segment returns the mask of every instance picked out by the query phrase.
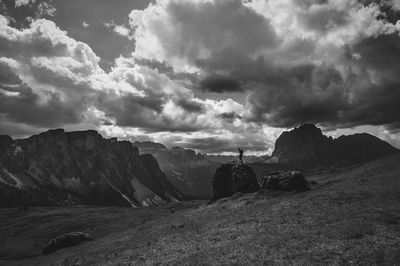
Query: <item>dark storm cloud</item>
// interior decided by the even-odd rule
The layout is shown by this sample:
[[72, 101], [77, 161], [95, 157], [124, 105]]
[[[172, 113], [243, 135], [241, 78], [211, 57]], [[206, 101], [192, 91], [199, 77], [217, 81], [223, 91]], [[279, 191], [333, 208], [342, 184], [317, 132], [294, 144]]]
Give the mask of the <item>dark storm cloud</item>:
[[[245, 117], [247, 121], [267, 123], [268, 125], [278, 127], [291, 127], [305, 122], [338, 121], [340, 118], [340, 113], [347, 108], [346, 98], [348, 94], [347, 88], [339, 71], [332, 65], [324, 65], [318, 66], [312, 63], [306, 63], [282, 67], [277, 67], [262, 58], [253, 59], [239, 55], [231, 50], [229, 53], [234, 56], [227, 57], [223, 55], [221, 61], [219, 56], [212, 57], [208, 61], [204, 60], [201, 64], [204, 70], [211, 72], [225, 70], [231, 74], [223, 79], [229, 81], [237, 79], [241, 81], [242, 85], [235, 87], [235, 91], [248, 91], [249, 95], [247, 99], [251, 113], [250, 115]], [[301, 42], [296, 42], [293, 47], [297, 47]], [[311, 49], [308, 46], [305, 50]]]
[[298, 17], [298, 21], [306, 27], [306, 28], [314, 30], [322, 33], [327, 32], [348, 24], [348, 23], [351, 18], [348, 10], [337, 10], [333, 9], [329, 6], [327, 1], [315, 1], [317, 5], [314, 5], [312, 9], [308, 5], [305, 9], [303, 5], [303, 11], [299, 13]]
[[204, 111], [204, 107], [203, 104], [183, 98], [178, 100], [177, 105], [183, 108], [185, 111], [195, 113], [200, 113]]
[[0, 86], [2, 86], [2, 88], [5, 84], [18, 85], [22, 82], [21, 81], [19, 78], [7, 65], [0, 63]]
[[[317, 123], [321, 122], [331, 126], [350, 127], [367, 124], [374, 125], [386, 125], [392, 128], [398, 125], [400, 109], [400, 79], [398, 75], [400, 68], [400, 49], [398, 45], [400, 37], [396, 34], [367, 38], [348, 50], [349, 56], [348, 60], [352, 60], [345, 80], [335, 67], [325, 68], [318, 67], [300, 70], [291, 69], [285, 74], [286, 78], [283, 82], [259, 84], [260, 88], [248, 98], [251, 107], [253, 117], [249, 118], [253, 121], [263, 121], [273, 126], [284, 127], [292, 127], [302, 123], [310, 122]], [[361, 59], [355, 60], [350, 58], [352, 54], [359, 54]]]
[[230, 123], [232, 123], [237, 119], [242, 119], [242, 116], [241, 116], [234, 112], [225, 112], [223, 113], [215, 115], [217, 116], [217, 117], [222, 119]]
[[[233, 48], [215, 51], [206, 59], [198, 60], [196, 65], [209, 74], [200, 83], [202, 89], [215, 92], [244, 91], [249, 93], [247, 101], [251, 113], [244, 118], [248, 121], [264, 123], [276, 127], [290, 127], [309, 122], [344, 127], [367, 124], [378, 125], [396, 124], [399, 120], [397, 105], [400, 100], [397, 87], [399, 87], [398, 78], [400, 52], [398, 46], [400, 39], [398, 33], [387, 34], [393, 30], [384, 30], [383, 23], [374, 29], [378, 32], [370, 37], [362, 38], [363, 32], [348, 32], [348, 36], [352, 36], [352, 44], [344, 45], [345, 49], [328, 47], [318, 48], [317, 44], [304, 40], [293, 40], [285, 49], [269, 57], [251, 58], [241, 51]], [[339, 8], [327, 1], [309, 1], [297, 3], [301, 8], [297, 15], [298, 22], [316, 38], [323, 38], [338, 31], [342, 31], [351, 26], [355, 19], [353, 11], [359, 8], [355, 3], [349, 4], [348, 8]], [[372, 17], [362, 12], [358, 14], [360, 21], [370, 21], [371, 25], [381, 20], [389, 27], [399, 19], [397, 12], [386, 2], [378, 7], [383, 14], [373, 13]], [[316, 51], [326, 53], [325, 58], [326, 63], [306, 60], [307, 54], [315, 56]], [[303, 58], [295, 63], [279, 63], [292, 58]], [[225, 73], [220, 81], [213, 73]]]
[[347, 92], [341, 76], [335, 68], [329, 67], [317, 67], [310, 65], [305, 65], [285, 70], [281, 74], [283, 78], [277, 78], [256, 84], [258, 88], [248, 97], [248, 101], [251, 107], [251, 116], [247, 118], [251, 121], [262, 121], [267, 123], [272, 126], [281, 127], [292, 127], [302, 123], [310, 122], [315, 123], [323, 121], [338, 121], [340, 112], [346, 109], [346, 100]]
[[373, 70], [378, 72], [384, 76], [384, 78], [393, 79], [397, 79], [399, 78], [397, 74], [400, 67], [399, 63], [400, 61], [400, 47], [399, 45], [400, 37], [398, 33], [393, 34], [383, 35], [380, 36], [368, 38], [364, 40], [349, 48], [349, 53], [359, 53], [361, 57], [356, 63], [360, 67]]
[[346, 126], [350, 126], [367, 124], [374, 125], [389, 125], [396, 126], [399, 122], [400, 104], [399, 106], [400, 96], [400, 82], [398, 81], [391, 84], [387, 83], [380, 86], [372, 86], [366, 91], [359, 95], [354, 104], [356, 107], [350, 109], [345, 114], [343, 121], [347, 122]]
[[149, 127], [157, 124], [157, 119], [158, 115], [162, 112], [163, 108], [164, 101], [159, 98], [141, 97], [130, 94], [127, 94], [122, 97], [115, 95], [102, 93], [98, 100], [98, 105], [102, 107], [106, 112], [107, 115], [116, 119], [116, 124], [119, 126], [146, 127]]
[[[103, 93], [100, 93], [97, 101], [96, 106], [105, 112], [106, 116], [115, 120], [115, 125], [123, 127], [131, 127], [140, 128], [147, 132], [161, 132], [165, 131], [180, 132], [190, 132], [199, 130], [206, 127], [195, 123], [189, 123], [176, 119], [171, 118], [162, 113], [167, 100], [162, 97], [144, 97], [127, 94], [121, 96]], [[195, 102], [184, 100], [180, 100], [177, 105], [181, 107], [187, 112], [186, 116], [192, 115], [196, 118], [196, 113], [203, 112], [203, 106]]]
[[242, 91], [242, 88], [240, 88], [240, 83], [235, 80], [231, 78], [227, 77], [214, 75], [215, 76], [209, 76], [204, 79], [200, 81], [200, 89], [207, 92], [219, 93], [230, 92], [235, 92]]
[[368, 38], [359, 43], [352, 48], [350, 52], [360, 54], [360, 58], [357, 62], [357, 66], [364, 71], [364, 76], [359, 78], [355, 84], [354, 95], [351, 101], [349, 110], [343, 114], [343, 120], [349, 124], [354, 124], [358, 125], [362, 124], [383, 125], [387, 125], [392, 128], [398, 125], [400, 121], [399, 112], [400, 114], [400, 77], [398, 74], [400, 70], [400, 48], [399, 46], [400, 38], [398, 34], [392, 34], [388, 35], [382, 35], [376, 38]]
[[[397, 22], [400, 18], [400, 3], [396, 0], [359, 0], [360, 2], [366, 6], [373, 4], [378, 4], [382, 13], [378, 18], [380, 19], [384, 19], [388, 20], [391, 24], [396, 24]], [[397, 2], [397, 6], [393, 5]]]
[[[232, 48], [245, 54], [249, 51], [253, 51], [267, 47], [276, 47], [280, 41], [270, 22], [255, 11], [244, 6], [241, 0], [230, 0], [228, 1], [174, 1], [158, 2], [142, 12], [132, 12], [130, 16], [131, 27], [135, 28], [136, 45], [135, 52], [140, 57], [169, 63], [178, 72], [185, 71], [187, 63], [192, 64], [207, 58], [206, 54], [210, 52], [214, 54]], [[151, 42], [151, 46], [147, 45]]]
[[[195, 34], [202, 33], [196, 38], [201, 42], [198, 44], [203, 44], [213, 50], [217, 47], [225, 46], [229, 46], [228, 41], [240, 49], [253, 50], [263, 46], [275, 46], [278, 42], [277, 37], [270, 22], [252, 10], [244, 7], [241, 1], [236, 0], [234, 1], [198, 2], [182, 1], [172, 1], [166, 6], [166, 10], [181, 30], [181, 36], [172, 36], [177, 40], [173, 43], [177, 45], [169, 47], [179, 53], [185, 52], [188, 56], [195, 56], [197, 53], [196, 44], [191, 39]], [[183, 49], [179, 51], [179, 48], [189, 44], [194, 45], [191, 50]], [[176, 41], [184, 41], [180, 45]], [[216, 27], [211, 31], [210, 26]], [[233, 14], [236, 16], [230, 16], [226, 14]], [[218, 31], [219, 37], [214, 33]], [[167, 43], [165, 45], [172, 45]]]
[[35, 93], [15, 75], [9, 67], [0, 63], [0, 115], [6, 120], [10, 122], [19, 123], [41, 127], [56, 127], [64, 124], [73, 123], [78, 123], [81, 118], [79, 114], [85, 109], [84, 105], [67, 103], [61, 102], [59, 94], [49, 91], [43, 91], [47, 99], [44, 102], [40, 100], [39, 96]]
[[48, 99], [46, 103], [42, 104], [38, 102], [38, 96], [32, 92], [30, 88], [23, 86], [17, 88], [13, 88], [13, 92], [19, 92], [18, 96], [8, 96], [1, 92], [0, 93], [0, 114], [4, 114], [7, 120], [42, 127], [55, 127], [70, 123], [78, 123], [80, 120], [79, 112], [82, 111], [76, 106], [71, 106], [63, 104], [57, 94], [49, 92], [47, 94]]
[[149, 133], [166, 132], [183, 133], [187, 133], [199, 131], [208, 129], [206, 128], [208, 127], [204, 127], [197, 125], [194, 124], [178, 123], [174, 120], [167, 117], [163, 117], [158, 123], [150, 123], [144, 124], [141, 128], [144, 132]]

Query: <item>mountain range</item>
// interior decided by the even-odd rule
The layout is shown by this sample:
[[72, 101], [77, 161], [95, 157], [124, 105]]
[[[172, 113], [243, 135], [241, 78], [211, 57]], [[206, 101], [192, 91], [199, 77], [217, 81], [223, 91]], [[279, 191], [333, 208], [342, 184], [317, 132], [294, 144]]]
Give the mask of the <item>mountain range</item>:
[[140, 155], [138, 148], [128, 141], [119, 141], [115, 138], [111, 139], [105, 139], [97, 132], [92, 130], [86, 131], [66, 132], [62, 129], [51, 130], [25, 139], [15, 140], [8, 136], [0, 136], [0, 206], [41, 205], [45, 206], [86, 204], [99, 205], [130, 205], [134, 207], [162, 205], [168, 202], [182, 199], [182, 195], [168, 180], [159, 167], [157, 160], [149, 154]]
[[[47, 206], [88, 204], [95, 205], [112, 205], [140, 207], [163, 205], [169, 202], [187, 199], [209, 199], [212, 194], [212, 176], [220, 164], [238, 159], [234, 156], [220, 156], [201, 154], [193, 150], [176, 147], [169, 149], [161, 143], [119, 141], [115, 138], [107, 139], [94, 130], [70, 132], [66, 132], [62, 129], [55, 129], [24, 139], [13, 139], [9, 136], [0, 136], [0, 207], [35, 205]], [[307, 171], [320, 167], [333, 167], [365, 162], [400, 151], [381, 139], [368, 134], [358, 134], [334, 138], [323, 135], [321, 130], [312, 124], [306, 124], [281, 134], [276, 141], [272, 156], [245, 157], [245, 163], [249, 164], [259, 178], [272, 171], [293, 169]]]

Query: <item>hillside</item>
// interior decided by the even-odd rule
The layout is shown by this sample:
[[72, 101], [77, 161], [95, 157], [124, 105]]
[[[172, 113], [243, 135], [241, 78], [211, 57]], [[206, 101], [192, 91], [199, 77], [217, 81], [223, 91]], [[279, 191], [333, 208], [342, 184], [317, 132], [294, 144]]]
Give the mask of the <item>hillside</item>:
[[350, 135], [351, 136], [341, 136], [335, 139], [322, 134], [321, 130], [314, 125], [310, 124], [304, 124], [290, 131], [283, 132], [279, 138], [275, 141], [275, 148], [273, 152], [271, 161], [287, 164], [293, 167], [297, 167], [305, 169], [311, 169], [320, 166], [347, 165], [357, 163], [365, 162], [387, 155], [397, 153], [400, 151], [386, 142], [376, 137], [366, 133]]
[[[0, 255], [2, 259], [11, 258], [15, 260], [0, 262], [7, 265], [68, 265], [72, 264], [89, 265], [192, 265], [200, 264], [222, 265], [311, 265], [396, 265], [400, 263], [400, 155], [393, 155], [363, 164], [335, 170], [315, 172], [305, 178], [319, 182], [310, 191], [298, 193], [265, 191], [222, 199], [210, 205], [203, 201], [172, 203], [164, 207], [142, 209], [89, 207], [35, 208], [24, 212], [11, 209], [0, 209], [1, 213], [0, 228], [3, 240], [0, 244]], [[55, 236], [72, 230], [88, 232], [94, 236], [95, 240], [45, 256], [40, 255], [40, 250], [47, 241]]]
[[25, 139], [14, 140], [8, 136], [0, 136], [0, 206], [51, 206], [84, 204], [133, 206], [137, 207], [142, 206], [161, 205], [181, 198], [180, 192], [166, 179], [165, 175], [160, 169], [156, 160], [150, 155], [140, 155], [138, 149], [129, 142], [103, 138], [97, 131], [66, 132], [61, 129], [48, 131]]

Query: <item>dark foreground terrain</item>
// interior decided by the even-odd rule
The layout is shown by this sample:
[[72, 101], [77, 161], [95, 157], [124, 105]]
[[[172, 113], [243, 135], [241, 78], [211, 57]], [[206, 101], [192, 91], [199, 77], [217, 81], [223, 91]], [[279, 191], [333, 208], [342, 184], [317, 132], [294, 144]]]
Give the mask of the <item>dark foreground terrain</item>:
[[[305, 177], [318, 182], [310, 191], [298, 193], [270, 192], [254, 193], [220, 200], [208, 206], [206, 201], [193, 201], [146, 209], [99, 207], [34, 208], [27, 211], [0, 208], [0, 265], [147, 265], [160, 264], [175, 265], [208, 264], [291, 265], [328, 264], [332, 265], [355, 264], [369, 265], [374, 264], [395, 265], [400, 263], [400, 156], [396, 155], [345, 169], [316, 172]], [[46, 256], [41, 255], [41, 250], [47, 241], [58, 235], [73, 231], [83, 231], [92, 235], [95, 239], [75, 247], [63, 249]]]

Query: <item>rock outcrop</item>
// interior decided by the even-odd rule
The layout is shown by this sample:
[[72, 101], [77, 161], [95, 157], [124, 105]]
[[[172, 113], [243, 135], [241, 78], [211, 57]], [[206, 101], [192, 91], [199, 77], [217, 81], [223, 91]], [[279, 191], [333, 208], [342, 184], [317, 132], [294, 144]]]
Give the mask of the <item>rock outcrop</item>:
[[138, 149], [130, 142], [104, 138], [97, 132], [92, 130], [75, 132], [66, 132], [62, 129], [51, 130], [25, 139], [14, 140], [7, 136], [0, 136], [0, 203], [1, 207], [28, 205], [35, 206], [39, 205], [46, 206], [84, 204], [109, 205], [129, 205], [138, 207], [164, 204], [168, 202], [181, 199], [181, 194], [166, 178], [165, 174], [161, 171], [156, 160], [150, 155], [141, 155]]
[[90, 241], [94, 239], [89, 235], [89, 234], [81, 232], [73, 232], [65, 234], [59, 236], [52, 240], [43, 248], [42, 253], [45, 255], [52, 253], [63, 248], [75, 246], [84, 241]]
[[237, 163], [231, 163], [229, 164], [222, 164], [216, 171], [213, 177], [212, 185], [213, 187], [213, 196], [212, 200], [216, 200], [220, 198], [228, 197], [238, 192], [245, 193], [257, 192], [259, 188], [256, 176], [253, 170], [249, 165]]
[[275, 141], [275, 148], [272, 154], [273, 161], [286, 164], [303, 169], [308, 169], [320, 166], [339, 164], [348, 164], [365, 162], [383, 156], [398, 152], [400, 151], [386, 142], [378, 138], [366, 133], [347, 136], [342, 136], [336, 139], [330, 137], [324, 136], [319, 128], [311, 124], [306, 124], [287, 132], [283, 132], [279, 138]]
[[260, 188], [275, 190], [290, 191], [302, 191], [309, 190], [309, 185], [304, 176], [300, 172], [294, 171], [290, 171], [284, 172], [278, 171], [280, 172], [274, 172], [270, 173], [266, 176], [261, 179], [259, 184]]

